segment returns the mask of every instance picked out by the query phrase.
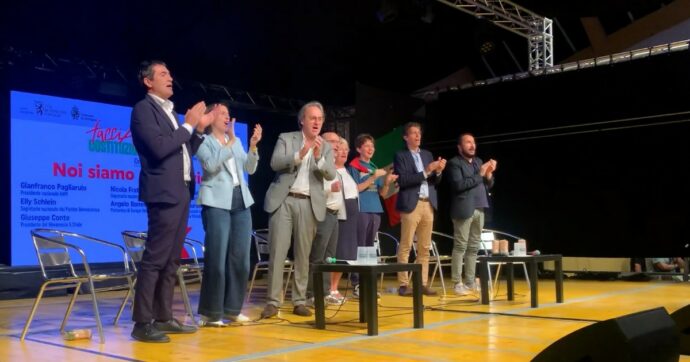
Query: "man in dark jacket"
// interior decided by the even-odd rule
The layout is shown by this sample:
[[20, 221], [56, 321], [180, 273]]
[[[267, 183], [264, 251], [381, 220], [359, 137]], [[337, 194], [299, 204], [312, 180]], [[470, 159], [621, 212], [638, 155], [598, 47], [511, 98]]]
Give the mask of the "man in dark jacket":
[[[403, 132], [406, 148], [396, 153], [394, 161], [394, 173], [398, 175], [399, 191], [395, 208], [401, 213], [401, 237], [397, 257], [398, 263], [407, 263], [415, 234], [417, 238], [416, 263], [422, 264], [422, 292], [426, 295], [433, 295], [437, 293], [427, 285], [428, 279], [429, 256], [434, 216], [434, 212], [437, 208], [437, 198], [436, 185], [440, 182], [442, 173], [446, 165], [446, 160], [440, 157], [435, 161], [430, 151], [420, 148], [422, 133], [420, 123], [410, 122], [404, 126]], [[402, 296], [408, 296], [412, 294], [409, 284], [409, 277], [407, 272], [398, 272], [399, 289], [398, 293]]]
[[[458, 147], [459, 155], [448, 161], [448, 167], [451, 180], [452, 197], [451, 202], [451, 216], [454, 227], [454, 246], [452, 254], [452, 279], [455, 284], [455, 293], [459, 295], [465, 295], [477, 290], [475, 279], [476, 260], [481, 240], [481, 234], [484, 223], [484, 210], [489, 207], [489, 196], [488, 191], [494, 184], [493, 172], [495, 171], [497, 163], [493, 159], [483, 163], [481, 159], [476, 156], [476, 144], [472, 134], [464, 133], [458, 138]], [[463, 262], [465, 267], [465, 277], [463, 283], [462, 276]]]
[[172, 302], [177, 269], [180, 264], [180, 256], [186, 233], [189, 205], [195, 189], [195, 180], [191, 158], [203, 141], [201, 133], [213, 118], [214, 112], [204, 115], [205, 103], [199, 102], [186, 112], [184, 124], [179, 125], [173, 104], [169, 99], [173, 93], [173, 79], [165, 64], [159, 60], [141, 63], [139, 74], [140, 83], [147, 89], [147, 95], [135, 105], [132, 111], [130, 128], [134, 145], [137, 151], [141, 166], [139, 178], [139, 200], [146, 204], [148, 220], [148, 230], [144, 253], [138, 271], [133, 314], [135, 325], [131, 334], [134, 339], [145, 342], [169, 342], [168, 333], [194, 333], [196, 328], [180, 324], [172, 315]]

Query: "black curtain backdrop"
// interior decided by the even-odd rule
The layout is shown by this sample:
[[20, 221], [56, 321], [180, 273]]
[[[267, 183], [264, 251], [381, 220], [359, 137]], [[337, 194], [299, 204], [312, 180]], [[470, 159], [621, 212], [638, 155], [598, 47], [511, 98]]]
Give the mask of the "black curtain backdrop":
[[[690, 222], [688, 203], [690, 199], [690, 149], [689, 52], [685, 51], [619, 64], [445, 93], [437, 101], [427, 105], [427, 120], [423, 142], [434, 154], [449, 158], [457, 155], [456, 138], [462, 132], [470, 131], [476, 135], [479, 157], [497, 159], [496, 185], [492, 192], [492, 208], [487, 226], [519, 235], [528, 239], [528, 249], [538, 249], [543, 253], [560, 253], [570, 256], [626, 257], [639, 256], [644, 257], [689, 255], [687, 226]], [[440, 209], [436, 217], [436, 229], [452, 232], [452, 224], [448, 216], [448, 176], [441, 190]]]

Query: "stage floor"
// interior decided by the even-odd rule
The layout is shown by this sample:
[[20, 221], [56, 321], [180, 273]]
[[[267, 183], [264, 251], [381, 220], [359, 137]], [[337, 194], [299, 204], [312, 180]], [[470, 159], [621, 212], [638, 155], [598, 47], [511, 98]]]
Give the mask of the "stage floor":
[[[690, 284], [678, 282], [642, 282], [566, 280], [564, 285], [565, 303], [556, 304], [553, 280], [541, 280], [539, 286], [540, 308], [530, 309], [529, 296], [525, 281], [516, 282], [516, 301], [506, 301], [505, 282], [500, 287], [498, 298], [488, 306], [481, 305], [475, 297], [425, 297], [425, 329], [412, 329], [412, 299], [383, 292], [379, 305], [379, 337], [366, 337], [366, 325], [358, 322], [358, 303], [351, 301], [340, 307], [328, 307], [326, 331], [313, 328], [313, 317], [294, 317], [290, 303], [286, 303], [281, 310], [280, 317], [227, 328], [205, 328], [193, 335], [173, 335], [171, 344], [147, 344], [133, 341], [129, 336], [132, 326], [130, 310], [126, 310], [119, 326], [112, 326], [112, 321], [124, 292], [101, 293], [99, 301], [106, 337], [106, 344], [99, 345], [89, 297], [80, 296], [67, 329], [91, 328], [94, 334], [93, 340], [64, 341], [57, 332], [67, 303], [67, 297], [44, 298], [25, 342], [20, 342], [19, 337], [32, 303], [32, 299], [0, 301], [0, 361], [225, 361], [248, 360], [288, 361], [322, 360], [353, 361], [528, 361], [548, 345], [571, 332], [597, 321], [661, 306], [672, 312], [686, 305], [690, 299]], [[263, 288], [259, 288], [243, 312], [251, 318], [257, 318], [263, 306]], [[183, 317], [184, 311], [180, 296], [176, 295], [175, 314]], [[196, 307], [198, 284], [191, 286], [192, 304]], [[386, 280], [387, 287], [394, 287], [395, 280]], [[682, 356], [681, 360], [690, 361], [690, 357]]]

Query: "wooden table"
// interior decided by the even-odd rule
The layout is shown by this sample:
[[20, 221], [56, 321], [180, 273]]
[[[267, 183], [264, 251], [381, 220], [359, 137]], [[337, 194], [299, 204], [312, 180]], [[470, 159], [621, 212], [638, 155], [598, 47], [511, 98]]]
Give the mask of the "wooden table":
[[316, 329], [325, 329], [325, 312], [323, 282], [323, 272], [358, 273], [360, 282], [359, 294], [359, 321], [367, 323], [367, 331], [369, 336], [378, 335], [377, 282], [379, 273], [406, 272], [413, 272], [412, 276], [413, 324], [413, 328], [423, 328], [423, 311], [421, 265], [414, 263], [406, 264], [394, 263], [390, 264], [362, 265], [336, 264], [315, 264], [313, 274], [313, 285], [315, 304]]

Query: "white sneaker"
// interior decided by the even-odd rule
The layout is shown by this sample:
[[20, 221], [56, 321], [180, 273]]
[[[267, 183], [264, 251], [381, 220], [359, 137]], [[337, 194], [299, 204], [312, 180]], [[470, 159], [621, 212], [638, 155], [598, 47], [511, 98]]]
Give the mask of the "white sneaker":
[[456, 295], [465, 296], [470, 294], [472, 292], [462, 283], [456, 283], [454, 289], [454, 291]]
[[466, 284], [465, 287], [470, 293], [474, 293], [479, 294], [481, 291], [479, 284], [474, 284], [472, 285]]
[[329, 295], [325, 297], [325, 302], [330, 305], [340, 305], [344, 304], [345, 300], [345, 298], [337, 291], [331, 291]]
[[228, 325], [222, 320], [211, 320], [207, 317], [203, 315], [202, 314], [198, 324], [201, 327], [214, 327], [218, 328], [221, 327], [225, 327]]
[[240, 314], [234, 316], [232, 315], [226, 315], [226, 318], [232, 322], [244, 323], [249, 322], [250, 322], [250, 318], [240, 313]]

